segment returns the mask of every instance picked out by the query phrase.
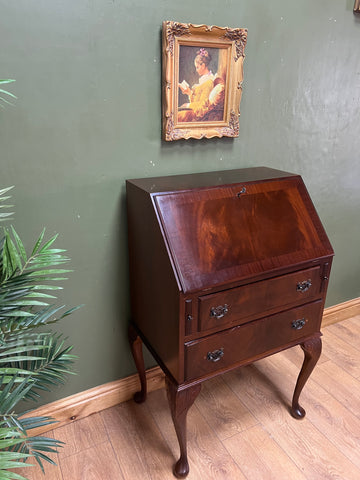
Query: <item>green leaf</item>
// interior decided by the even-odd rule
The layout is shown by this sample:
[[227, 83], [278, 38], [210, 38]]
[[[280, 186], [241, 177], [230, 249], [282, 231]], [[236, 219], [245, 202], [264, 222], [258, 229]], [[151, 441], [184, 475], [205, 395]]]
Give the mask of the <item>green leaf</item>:
[[[14, 104], [7, 100], [5, 98], [0, 96], [0, 100], [7, 104], [11, 106]], [[9, 92], [5, 92], [0, 89], [0, 92], [6, 93], [12, 97], [16, 98], [18, 97], [16, 97]]]
[[19, 310], [13, 311], [11, 310], [10, 312], [6, 313], [7, 312], [2, 312], [2, 315], [6, 317], [6, 316], [17, 317], [32, 317], [36, 314], [28, 312]]
[[0, 480], [26, 480], [26, 478], [10, 470], [17, 468], [30, 467], [34, 466], [34, 464], [24, 463], [25, 459], [31, 456], [30, 454], [25, 454], [17, 452], [0, 451]]
[[[47, 303], [34, 300], [19, 300], [17, 301], [11, 302], [11, 307], [15, 307], [34, 306], [46, 306], [49, 304]], [[28, 296], [27, 297], [28, 299]]]
[[[0, 199], [0, 201], [4, 199], [3, 195], [15, 187], [13, 186], [9, 186], [11, 187], [5, 187], [7, 188], [0, 189], [0, 198], [1, 197], [2, 197], [2, 199], [1, 198]], [[7, 199], [12, 197], [5, 197], [6, 200]], [[0, 82], [1, 84], [1, 80]]]
[[[11, 381], [4, 385], [4, 377], [1, 377], [0, 387], [1, 386], [5, 387], [0, 391], [0, 397], [1, 413], [4, 417], [7, 416], [11, 419], [10, 413], [19, 402], [25, 398], [27, 394], [34, 385], [34, 380], [30, 377], [26, 377], [22, 379], [20, 383], [17, 382], [18, 378], [17, 376], [14, 376]], [[9, 422], [9, 419], [6, 420]]]
[[[43, 427], [48, 425], [52, 425], [60, 422], [51, 417], [27, 417], [23, 418], [19, 418], [23, 426], [26, 431]], [[59, 442], [57, 443], [61, 443], [63, 442]]]
[[55, 299], [57, 298], [53, 295], [47, 294], [40, 292], [33, 292], [26, 295], [26, 298], [47, 298]]
[[42, 270], [34, 271], [29, 273], [30, 276], [44, 276], [46, 279], [48, 275], [59, 274], [67, 273], [71, 272], [71, 270], [59, 269], [45, 269], [47, 270]]
[[[1, 94], [6, 95], [12, 98], [16, 99], [17, 97], [12, 93], [8, 91], [1, 88], [0, 91]], [[9, 105], [13, 105], [12, 103], [7, 100], [2, 96], [0, 96], [0, 100], [5, 103]], [[0, 80], [0, 84], [12, 83], [15, 80]], [[3, 108], [5, 107], [0, 103], [0, 107]]]
[[67, 311], [63, 314], [61, 318], [65, 318], [65, 317], [70, 315], [77, 310], [85, 306], [84, 304], [80, 305], [79, 305], [72, 308]]
[[[2, 480], [27, 480], [26, 478], [14, 472], [8, 471], [7, 471], [0, 469], [1, 479]], [[14, 462], [8, 466], [4, 466], [4, 468], [17, 468], [20, 466], [27, 466], [27, 464], [16, 463]]]
[[[34, 340], [31, 342], [29, 341], [26, 343], [18, 345], [17, 342], [14, 348], [12, 344], [5, 343], [5, 349], [4, 346], [0, 346], [0, 357], [6, 356], [13, 355], [24, 352], [24, 350], [28, 350], [35, 351], [43, 349], [43, 345], [36, 345], [35, 343], [36, 339], [32, 339]], [[1, 362], [1, 357], [0, 360]]]
[[11, 270], [11, 266], [9, 266], [8, 257], [6, 254], [6, 249], [3, 247], [1, 251], [2, 253], [2, 263], [3, 265], [2, 272], [6, 279], [10, 277]]
[[22, 242], [19, 236], [15, 230], [13, 226], [11, 226], [12, 233], [14, 238], [15, 239], [18, 250], [21, 256], [23, 261], [26, 262], [27, 260], [27, 258], [26, 251]]
[[56, 234], [49, 240], [45, 243], [39, 251], [39, 253], [41, 253], [45, 251], [55, 242], [58, 237], [58, 234]]
[[64, 288], [60, 286], [46, 285], [35, 285], [33, 288], [33, 290], [61, 290]]
[[16, 99], [17, 97], [13, 94], [10, 92], [3, 89], [0, 89], [0, 93], [3, 93], [8, 95], [11, 96], [11, 97]]
[[1, 448], [4, 449], [9, 449], [7, 448], [12, 447], [16, 445], [17, 445], [22, 442], [22, 440], [17, 438], [15, 439], [2, 439], [1, 442]]
[[[0, 194], [0, 202], [6, 201], [7, 200], [11, 198], [10, 194], [9, 196], [1, 196], [1, 192]], [[0, 208], [5, 208], [8, 206], [6, 205], [1, 205]], [[11, 205], [11, 207], [14, 207], [14, 205]], [[6, 188], [5, 191], [7, 190]]]
[[13, 241], [9, 233], [7, 231], [6, 237], [8, 241], [8, 247], [12, 256], [13, 256], [14, 260], [14, 265], [15, 263], [20, 270], [22, 268], [22, 264], [21, 257], [18, 252], [14, 242]]
[[35, 245], [31, 254], [31, 257], [33, 257], [38, 251], [43, 240], [45, 232], [45, 228], [44, 228], [41, 233], [35, 244]]
[[[2, 218], [6, 218], [11, 216], [12, 214], [13, 216], [13, 212], [9, 213], [0, 213], [0, 217]], [[1, 208], [5, 208], [5, 206], [1, 206]]]
[[9, 271], [8, 276], [12, 276], [18, 267], [20, 271], [22, 267], [22, 263], [20, 257], [12, 240], [7, 230], [5, 230], [5, 242], [4, 246], [3, 255], [7, 255], [8, 257], [7, 262], [10, 267], [11, 265], [11, 271]]
[[[4, 359], [0, 360], [0, 364], [4, 363], [17, 362], [15, 363], [33, 360], [38, 360], [42, 358], [42, 357], [37, 356], [25, 355], [18, 355], [13, 357], [11, 356], [7, 357]], [[6, 374], [12, 373], [11, 372], [7, 370], [10, 370], [5, 368], [4, 369], [0, 367], [0, 372]], [[31, 374], [31, 372], [21, 370], [22, 375], [23, 374]]]

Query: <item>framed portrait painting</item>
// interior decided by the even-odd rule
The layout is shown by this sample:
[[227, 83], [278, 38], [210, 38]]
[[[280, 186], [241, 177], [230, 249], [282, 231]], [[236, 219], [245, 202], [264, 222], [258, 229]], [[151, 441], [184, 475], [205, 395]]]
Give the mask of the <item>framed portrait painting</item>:
[[235, 137], [239, 134], [240, 103], [242, 92], [244, 52], [247, 40], [247, 29], [187, 24], [170, 21], [164, 21], [163, 26], [163, 85], [162, 114], [163, 138], [167, 141], [192, 138]]

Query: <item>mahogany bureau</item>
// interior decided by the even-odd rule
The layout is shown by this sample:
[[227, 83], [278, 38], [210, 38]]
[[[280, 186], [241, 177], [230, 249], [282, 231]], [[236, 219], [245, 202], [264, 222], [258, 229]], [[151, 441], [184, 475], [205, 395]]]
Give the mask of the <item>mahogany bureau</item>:
[[134, 396], [137, 402], [145, 401], [146, 381], [142, 349], [143, 341], [165, 373], [169, 404], [180, 447], [180, 458], [174, 467], [175, 477], [185, 477], [189, 471], [186, 441], [186, 414], [199, 393], [203, 380], [299, 344], [304, 352], [304, 362], [297, 381], [290, 411], [295, 418], [303, 418], [306, 412], [299, 404], [299, 396], [321, 353], [320, 328], [333, 251], [301, 177], [297, 175], [264, 167], [154, 178], [127, 180], [129, 258], [132, 318], [129, 330], [129, 339], [141, 382], [141, 391]]

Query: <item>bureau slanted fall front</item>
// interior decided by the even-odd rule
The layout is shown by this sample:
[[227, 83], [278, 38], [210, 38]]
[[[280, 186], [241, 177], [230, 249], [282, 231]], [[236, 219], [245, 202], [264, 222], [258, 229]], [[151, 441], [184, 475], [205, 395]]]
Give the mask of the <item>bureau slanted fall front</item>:
[[165, 373], [169, 403], [180, 447], [180, 458], [174, 467], [175, 477], [185, 477], [189, 471], [186, 441], [186, 414], [197, 396], [204, 380], [299, 344], [304, 352], [304, 362], [295, 387], [291, 411], [294, 418], [303, 418], [306, 412], [299, 404], [299, 396], [321, 353], [321, 322], [333, 253], [332, 248], [302, 179], [299, 175], [263, 167], [174, 176], [127, 180], [128, 231], [131, 302], [130, 344], [141, 381], [141, 391], [134, 397], [139, 403], [146, 398], [146, 380], [142, 349], [143, 341]]

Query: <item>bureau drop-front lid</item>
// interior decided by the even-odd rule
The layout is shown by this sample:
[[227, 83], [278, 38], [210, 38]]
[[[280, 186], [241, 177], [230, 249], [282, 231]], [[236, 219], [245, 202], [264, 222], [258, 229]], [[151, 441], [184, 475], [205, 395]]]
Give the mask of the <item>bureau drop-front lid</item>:
[[334, 254], [303, 182], [300, 176], [264, 180], [248, 181], [220, 186], [184, 189], [180, 191], [158, 192], [153, 195], [154, 203], [158, 213], [171, 257], [184, 292], [190, 292], [241, 280], [286, 267], [295, 265]]

